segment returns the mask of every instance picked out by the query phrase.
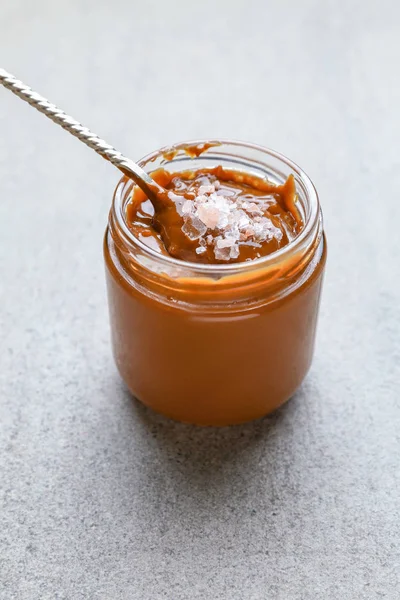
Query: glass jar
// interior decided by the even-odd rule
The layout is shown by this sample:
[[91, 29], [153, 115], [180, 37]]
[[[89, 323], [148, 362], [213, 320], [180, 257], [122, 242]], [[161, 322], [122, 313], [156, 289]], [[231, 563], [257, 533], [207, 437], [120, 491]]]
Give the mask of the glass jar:
[[[196, 141], [158, 150], [138, 162], [148, 172], [163, 167], [172, 172], [218, 166], [243, 171], [282, 184], [290, 173], [294, 175], [304, 227], [296, 238], [277, 252], [254, 261], [223, 265], [188, 263], [161, 254], [145, 245], [133, 236], [126, 223], [126, 206], [132, 194], [133, 183], [124, 176], [115, 191], [104, 241], [104, 248], [113, 350], [119, 372], [133, 395], [151, 408], [173, 419], [201, 425], [229, 425], [262, 417], [289, 399], [300, 385], [310, 366], [313, 353], [320, 295], [326, 256], [326, 245], [317, 193], [308, 176], [294, 163], [278, 153], [255, 145], [233, 141], [207, 142]], [[204, 144], [205, 151], [196, 157], [187, 148]]]

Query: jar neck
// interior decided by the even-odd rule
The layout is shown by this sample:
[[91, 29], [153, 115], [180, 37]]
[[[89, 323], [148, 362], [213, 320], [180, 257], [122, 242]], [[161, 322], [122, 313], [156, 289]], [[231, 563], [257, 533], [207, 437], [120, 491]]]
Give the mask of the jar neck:
[[[123, 176], [116, 188], [110, 213], [108, 234], [123, 277], [135, 287], [139, 287], [167, 302], [172, 300], [190, 304], [211, 304], [215, 305], [239, 302], [256, 303], [266, 298], [270, 301], [287, 294], [297, 285], [315, 259], [322, 236], [322, 217], [316, 191], [308, 177], [295, 165], [277, 153], [254, 146], [235, 142], [221, 142], [217, 152], [210, 147], [211, 156], [201, 156], [191, 161], [193, 169], [200, 168], [199, 164], [210, 158], [219, 163], [233, 161], [232, 148], [236, 152], [235, 163], [239, 163], [240, 170], [251, 170], [254, 174], [261, 170], [264, 174], [267, 167], [270, 180], [273, 173], [277, 184], [293, 172], [304, 223], [303, 231], [286, 246], [272, 254], [251, 262], [222, 265], [209, 265], [189, 263], [163, 255], [146, 246], [131, 233], [126, 221], [126, 206], [132, 194], [133, 182]], [[185, 149], [185, 145], [174, 146], [174, 154], [168, 149], [163, 149], [140, 161], [141, 166], [150, 172], [161, 166], [169, 170], [182, 170], [180, 155], [180, 151]]]

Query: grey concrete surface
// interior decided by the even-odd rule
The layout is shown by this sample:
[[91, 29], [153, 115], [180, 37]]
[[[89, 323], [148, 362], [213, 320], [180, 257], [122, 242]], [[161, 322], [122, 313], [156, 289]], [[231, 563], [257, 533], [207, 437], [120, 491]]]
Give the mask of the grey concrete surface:
[[298, 162], [313, 178], [320, 192], [329, 244], [329, 256], [315, 358], [311, 372], [297, 396], [270, 418], [245, 426], [220, 430], [198, 429], [169, 422], [132, 401], [117, 376], [111, 357], [101, 246], [112, 191], [118, 177], [114, 169], [6, 91], [0, 93], [0, 600], [162, 600], [315, 600], [399, 599], [400, 303], [400, 184], [399, 117], [400, 10], [398, 1], [249, 0], [157, 1], [115, 0], [2, 0], [0, 7], [0, 65], [20, 76], [129, 154], [136, 158], [161, 145], [184, 139], [224, 136], [248, 140], [278, 149]]

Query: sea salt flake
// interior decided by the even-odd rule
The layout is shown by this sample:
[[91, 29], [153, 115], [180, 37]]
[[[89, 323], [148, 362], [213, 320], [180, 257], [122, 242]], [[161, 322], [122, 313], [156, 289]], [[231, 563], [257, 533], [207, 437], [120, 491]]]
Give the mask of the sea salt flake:
[[230, 255], [231, 249], [230, 247], [222, 248], [217, 248], [217, 246], [214, 250], [215, 258], [218, 260], [223, 260], [227, 261], [230, 260]]
[[241, 231], [240, 235], [240, 239], [241, 241], [245, 241], [250, 238], [254, 236], [254, 231], [252, 228], [248, 227], [243, 231]]
[[199, 196], [207, 194], [210, 194], [215, 192], [215, 186], [211, 184], [209, 185], [201, 185], [198, 189], [198, 194]]
[[237, 225], [239, 229], [243, 229], [247, 227], [251, 222], [251, 220], [249, 216], [241, 209], [237, 209], [232, 212], [231, 220], [231, 224], [233, 224]]
[[254, 223], [253, 227], [254, 231], [254, 237], [260, 241], [265, 241], [268, 237], [269, 233], [269, 229], [267, 225], [263, 221], [259, 221], [259, 222]]
[[237, 239], [230, 235], [225, 237], [218, 236], [215, 241], [214, 253], [217, 260], [228, 260], [238, 258], [240, 250], [238, 246]]
[[221, 238], [217, 239], [216, 244], [217, 248], [222, 248], [231, 247], [235, 245], [236, 241], [235, 239], [230, 237], [225, 238], [219, 237]]
[[206, 233], [207, 229], [206, 225], [198, 218], [195, 216], [186, 216], [184, 219], [184, 224], [182, 227], [183, 232], [189, 239], [194, 240], [198, 239]]
[[225, 189], [216, 188], [217, 191], [216, 192], [217, 195], [221, 195], [227, 197], [231, 197], [236, 196], [237, 192], [233, 191], [235, 190], [231, 190], [224, 188]]
[[282, 239], [282, 232], [276, 227], [273, 224], [268, 218], [264, 217], [254, 224], [254, 236], [256, 240], [261, 241], [269, 241], [274, 237], [278, 240]]
[[260, 243], [249, 240], [248, 240], [244, 242], [240, 242], [240, 245], [245, 246], [249, 246], [254, 247], [261, 248], [261, 244]]
[[229, 212], [232, 206], [232, 202], [227, 198], [223, 195], [217, 194], [216, 192], [210, 195], [210, 201], [221, 210], [226, 211], [224, 212]]
[[196, 214], [203, 223], [210, 229], [214, 229], [217, 225], [219, 220], [220, 214], [219, 210], [215, 207], [208, 203], [199, 206], [197, 210]]
[[228, 216], [225, 214], [221, 214], [219, 219], [218, 222], [217, 227], [222, 230], [226, 228], [228, 226], [229, 222]]
[[202, 186], [207, 186], [211, 185], [211, 181], [210, 181], [209, 177], [208, 177], [204, 175], [205, 176], [203, 176], [196, 178], [196, 183], [199, 183], [201, 187]]
[[248, 212], [248, 213], [253, 214], [263, 215], [264, 213], [262, 206], [254, 202], [243, 202], [242, 204], [242, 208]]
[[195, 252], [199, 255], [204, 254], [208, 248], [213, 248], [216, 260], [227, 261], [238, 258], [240, 253], [240, 247], [244, 245], [258, 247], [265, 241], [269, 241], [274, 237], [278, 240], [282, 239], [283, 234], [264, 213], [269, 205], [265, 197], [256, 198], [249, 196], [238, 195], [237, 192], [227, 189], [214, 177], [202, 176], [195, 180], [190, 187], [190, 201], [188, 197], [188, 192], [183, 196], [173, 195], [179, 213], [184, 219], [182, 230], [189, 239], [199, 241]]
[[193, 211], [194, 206], [194, 202], [191, 200], [186, 200], [183, 202], [182, 209], [182, 214], [184, 215], [188, 215], [192, 213]]
[[177, 212], [181, 217], [184, 216], [183, 210], [182, 210], [184, 202], [182, 198], [181, 200], [175, 202], [175, 207]]

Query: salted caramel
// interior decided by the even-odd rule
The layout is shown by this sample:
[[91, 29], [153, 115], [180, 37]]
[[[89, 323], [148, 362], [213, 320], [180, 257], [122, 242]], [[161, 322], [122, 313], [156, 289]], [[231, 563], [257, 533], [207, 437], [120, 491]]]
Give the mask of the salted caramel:
[[317, 194], [311, 182], [303, 172], [287, 159], [271, 151], [245, 144], [225, 141], [214, 156], [212, 146], [193, 156], [196, 167], [181, 168], [184, 150], [167, 156], [161, 151], [141, 163], [168, 192], [166, 205], [154, 205], [125, 177], [117, 186], [104, 243], [113, 348], [117, 366], [131, 393], [153, 409], [177, 420], [203, 425], [224, 425], [238, 423], [263, 416], [289, 399], [304, 379], [312, 360], [320, 295], [326, 256], [326, 246]]
[[168, 191], [168, 200], [156, 199], [149, 200], [137, 186], [127, 209], [127, 220], [134, 235], [148, 245], [181, 260], [211, 264], [247, 261], [261, 258], [285, 246], [302, 230], [302, 220], [296, 205], [296, 193], [294, 179], [291, 174], [284, 184], [279, 186], [250, 174], [220, 167], [171, 173], [164, 169], [153, 172], [153, 178]]

